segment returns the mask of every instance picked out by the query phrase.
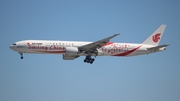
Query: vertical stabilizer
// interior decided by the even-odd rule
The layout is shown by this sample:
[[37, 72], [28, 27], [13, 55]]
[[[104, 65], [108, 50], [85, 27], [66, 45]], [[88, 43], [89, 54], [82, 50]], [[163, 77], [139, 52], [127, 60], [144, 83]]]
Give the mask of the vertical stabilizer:
[[164, 31], [166, 27], [166, 26], [167, 25], [163, 24], [151, 34], [142, 44], [144, 44], [149, 45], [158, 46], [159, 43], [162, 37]]

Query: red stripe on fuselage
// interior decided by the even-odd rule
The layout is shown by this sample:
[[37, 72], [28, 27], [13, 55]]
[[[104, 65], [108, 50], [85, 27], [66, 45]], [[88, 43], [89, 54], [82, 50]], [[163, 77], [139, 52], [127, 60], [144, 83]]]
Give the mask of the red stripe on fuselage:
[[126, 56], [130, 54], [140, 48], [142, 45], [138, 46], [138, 47], [133, 49], [129, 51], [126, 51], [126, 52], [114, 55], [112, 56]]

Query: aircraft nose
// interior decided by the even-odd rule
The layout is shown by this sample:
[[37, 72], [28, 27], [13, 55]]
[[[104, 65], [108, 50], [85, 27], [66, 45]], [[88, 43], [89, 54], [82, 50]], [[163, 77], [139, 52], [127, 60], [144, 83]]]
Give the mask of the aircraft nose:
[[12, 50], [16, 50], [15, 49], [16, 46], [11, 45], [8, 47]]
[[11, 44], [9, 47], [11, 50], [13, 48]]
[[16, 50], [17, 46], [17, 43], [16, 42], [12, 44], [8, 47], [12, 50]]

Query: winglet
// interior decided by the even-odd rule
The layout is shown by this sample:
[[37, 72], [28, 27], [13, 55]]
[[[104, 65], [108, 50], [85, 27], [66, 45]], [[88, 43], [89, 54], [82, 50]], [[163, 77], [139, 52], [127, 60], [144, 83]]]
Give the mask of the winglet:
[[121, 34], [118, 33], [116, 34], [112, 35], [114, 36], [107, 37], [110, 39], [115, 37]]
[[116, 36], [120, 35], [120, 33], [119, 33], [115, 34], [113, 35]]
[[118, 33], [116, 34], [115, 34], [104, 39], [101, 40], [108, 40], [105, 42], [107, 42], [111, 39], [121, 34]]

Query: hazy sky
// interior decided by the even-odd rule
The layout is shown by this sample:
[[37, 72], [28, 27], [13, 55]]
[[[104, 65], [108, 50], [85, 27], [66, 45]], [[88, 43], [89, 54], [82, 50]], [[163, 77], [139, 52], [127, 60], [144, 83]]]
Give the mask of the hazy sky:
[[[179, 51], [180, 35], [180, 0], [94, 0], [48, 0], [0, 0], [0, 41], [1, 45], [0, 60], [0, 101], [179, 101], [180, 97], [180, 55]], [[166, 51], [152, 54], [133, 57], [97, 57], [95, 62], [91, 65], [83, 62], [84, 57], [80, 57], [73, 61], [66, 61], [62, 59], [62, 55], [24, 54], [24, 58], [22, 61], [19, 54], [9, 49], [9, 46], [14, 42], [27, 39], [38, 39], [61, 40], [69, 40], [96, 41], [116, 33], [122, 33], [110, 41], [117, 42], [123, 42], [142, 43], [160, 24], [166, 24], [167, 26], [160, 44], [170, 44]]]

